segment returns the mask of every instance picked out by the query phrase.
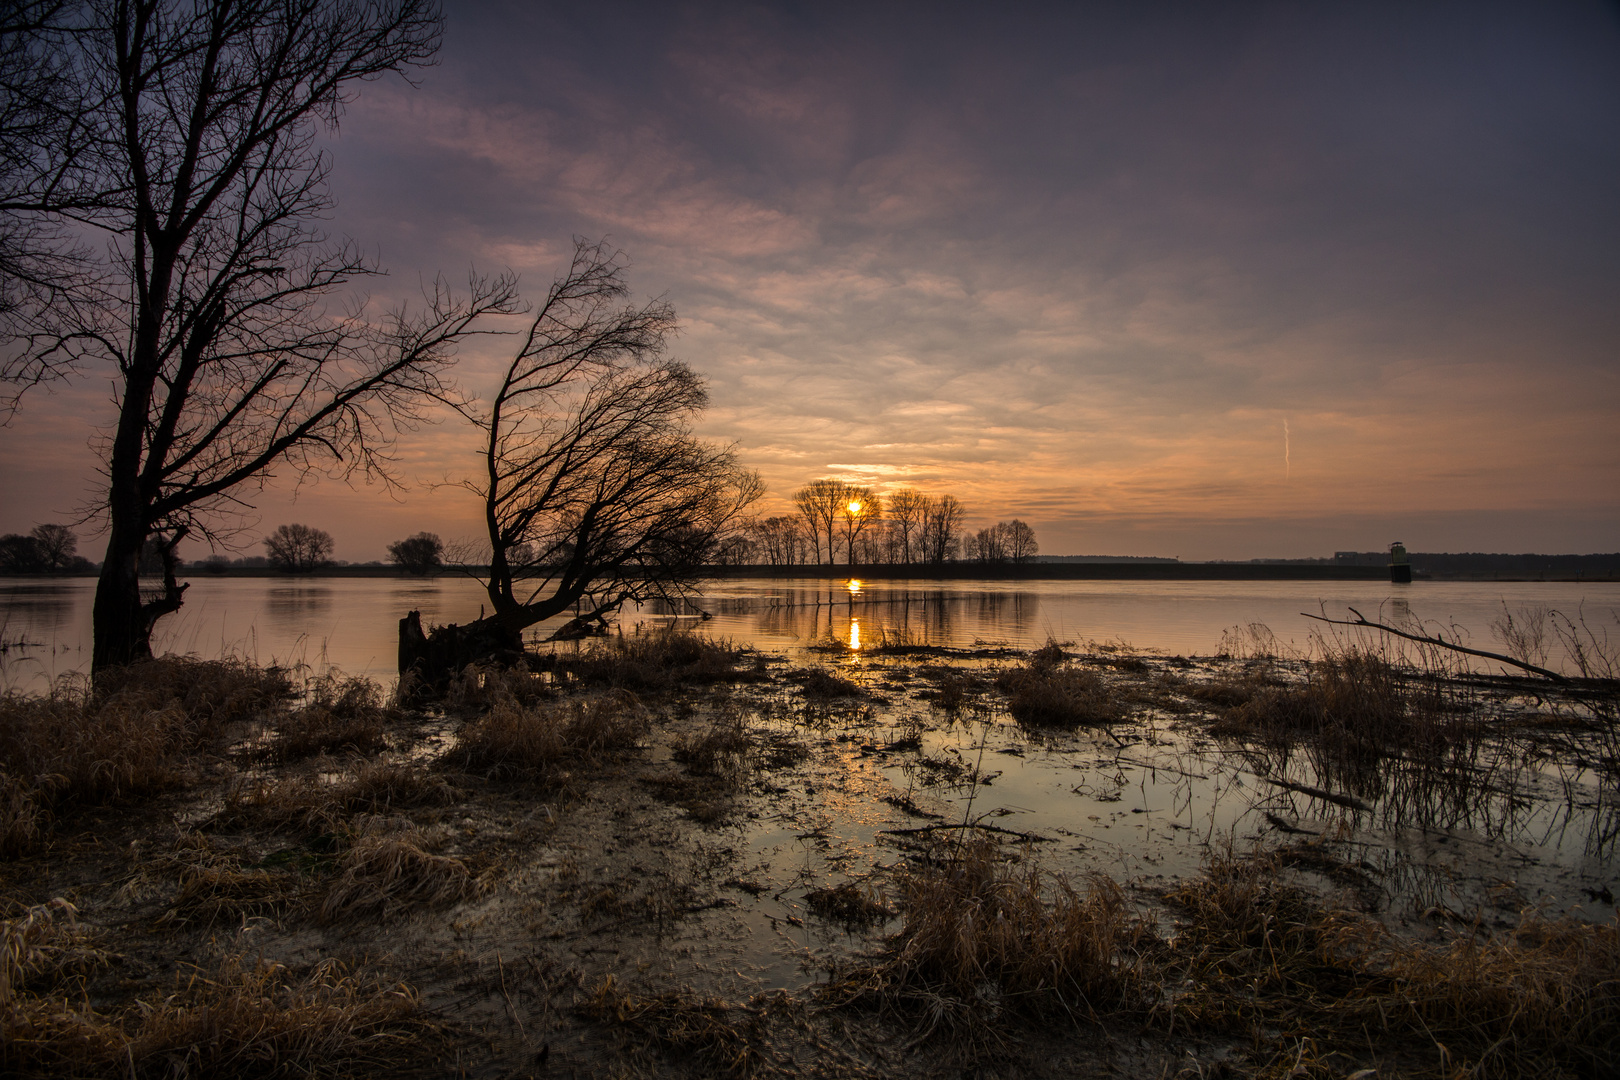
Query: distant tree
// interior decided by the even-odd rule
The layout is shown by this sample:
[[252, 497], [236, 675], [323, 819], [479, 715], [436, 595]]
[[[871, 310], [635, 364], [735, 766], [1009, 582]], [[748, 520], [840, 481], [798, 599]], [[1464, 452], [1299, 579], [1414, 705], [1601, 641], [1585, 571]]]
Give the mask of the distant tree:
[[955, 558], [960, 544], [960, 532], [967, 510], [953, 495], [944, 495], [932, 501], [925, 513], [922, 526], [922, 545], [926, 562], [942, 564]]
[[300, 524], [281, 525], [263, 541], [272, 565], [289, 572], [307, 572], [327, 563], [334, 547], [333, 537], [323, 530]]
[[52, 572], [67, 570], [75, 561], [77, 542], [76, 535], [67, 527], [56, 524], [42, 524], [32, 530], [31, 535], [37, 544], [45, 569]]
[[805, 549], [805, 528], [801, 519], [787, 515], [779, 515], [754, 522], [751, 531], [756, 541], [758, 553], [770, 566], [792, 566], [804, 561]]
[[7, 573], [26, 574], [45, 572], [46, 564], [37, 539], [31, 535], [15, 534], [8, 534], [0, 538], [0, 570]]
[[902, 489], [890, 494], [887, 501], [887, 516], [892, 528], [896, 532], [900, 561], [911, 563], [915, 539], [919, 536], [932, 500], [926, 495], [913, 489]]
[[428, 574], [443, 565], [444, 544], [438, 535], [427, 532], [422, 532], [387, 546], [389, 559], [410, 574], [421, 576]]
[[826, 566], [834, 565], [836, 526], [849, 501], [849, 485], [841, 480], [823, 477], [800, 488], [794, 497], [795, 504], [816, 547], [816, 561], [821, 562], [820, 540], [825, 535], [826, 545]]
[[883, 506], [881, 498], [873, 493], [869, 487], [845, 484], [844, 488], [843, 505], [839, 510], [845, 524], [846, 565], [855, 566], [858, 541], [883, 518]]
[[1019, 518], [1006, 523], [1006, 544], [1007, 554], [1015, 563], [1022, 564], [1039, 553], [1039, 546], [1033, 529]]

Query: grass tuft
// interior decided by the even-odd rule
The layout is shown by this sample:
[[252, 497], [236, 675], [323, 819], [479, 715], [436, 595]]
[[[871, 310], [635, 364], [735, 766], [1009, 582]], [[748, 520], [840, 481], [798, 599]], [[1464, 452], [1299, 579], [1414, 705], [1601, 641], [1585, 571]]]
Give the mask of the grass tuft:
[[1071, 665], [1058, 642], [1049, 640], [1046, 645], [1030, 653], [1024, 666], [1003, 671], [996, 679], [996, 687], [1007, 695], [1009, 711], [1019, 722], [1034, 726], [1067, 728], [1108, 725], [1123, 719], [1124, 710], [1095, 671]]
[[531, 709], [503, 703], [463, 727], [449, 759], [469, 770], [493, 777], [547, 778], [562, 764], [573, 761], [592, 763], [636, 746], [648, 725], [647, 711], [633, 693], [621, 690], [587, 698], [544, 704]]
[[621, 634], [595, 640], [577, 655], [556, 654], [555, 669], [582, 683], [637, 690], [666, 691], [682, 685], [758, 681], [767, 677], [759, 656], [752, 649], [673, 627], [647, 633]]
[[276, 725], [277, 736], [265, 755], [273, 760], [287, 762], [323, 753], [342, 751], [363, 754], [375, 753], [385, 747], [385, 725], [390, 715], [384, 704], [382, 691], [375, 683], [362, 677], [347, 677], [336, 671], [329, 671], [311, 682], [308, 703], [292, 711]]
[[944, 857], [905, 872], [897, 880], [898, 906], [905, 922], [875, 963], [846, 972], [830, 990], [849, 1004], [864, 1001], [912, 1012], [926, 1033], [941, 1028], [974, 1038], [990, 1033], [986, 1025], [1005, 1014], [1078, 1020], [1108, 1010], [1133, 1005], [1137, 976], [1128, 956], [1139, 932], [1118, 886], [1101, 876], [1079, 890], [1061, 875], [1047, 874], [1032, 860], [1008, 860], [994, 840], [979, 835], [945, 851]]
[[114, 1077], [230, 1076], [240, 1078], [341, 1077], [359, 1075], [423, 1075], [437, 1071], [429, 1050], [442, 1040], [439, 1027], [421, 1017], [416, 994], [407, 986], [357, 981], [338, 962], [327, 959], [301, 978], [282, 965], [260, 961], [251, 965], [233, 956], [212, 971], [182, 971], [172, 992], [148, 997], [116, 1016], [103, 1015], [86, 1002], [50, 997], [14, 996], [0, 1011], [0, 1070], [17, 1077], [93, 1076]]
[[477, 887], [471, 871], [460, 859], [428, 853], [418, 844], [419, 837], [393, 835], [361, 838], [340, 862], [341, 873], [326, 893], [318, 912], [319, 921], [328, 924], [352, 918], [394, 918], [410, 908], [447, 906], [472, 895]]

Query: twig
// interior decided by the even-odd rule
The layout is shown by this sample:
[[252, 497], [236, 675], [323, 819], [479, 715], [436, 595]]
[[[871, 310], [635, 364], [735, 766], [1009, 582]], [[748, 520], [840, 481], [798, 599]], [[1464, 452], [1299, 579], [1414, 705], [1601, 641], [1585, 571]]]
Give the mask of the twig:
[[1559, 673], [1500, 654], [1471, 648], [1448, 642], [1437, 636], [1414, 634], [1380, 623], [1367, 620], [1362, 614], [1353, 607], [1348, 607], [1356, 616], [1355, 620], [1339, 620], [1317, 615], [1301, 612], [1304, 617], [1336, 625], [1357, 626], [1373, 628], [1413, 641], [1435, 645], [1457, 652], [1505, 663], [1561, 683], [1569, 683], [1569, 679]]
[[1054, 838], [1031, 834], [980, 823], [964, 823], [962, 824], [942, 824], [898, 829], [880, 830], [881, 833], [891, 835], [914, 835], [944, 830], [977, 829], [1015, 836], [1030, 842], [1051, 842]]
[[1261, 777], [1268, 782], [1277, 786], [1352, 809], [1365, 812], [1372, 812], [1375, 808], [1370, 804], [1357, 798], [1294, 782], [1270, 777]]

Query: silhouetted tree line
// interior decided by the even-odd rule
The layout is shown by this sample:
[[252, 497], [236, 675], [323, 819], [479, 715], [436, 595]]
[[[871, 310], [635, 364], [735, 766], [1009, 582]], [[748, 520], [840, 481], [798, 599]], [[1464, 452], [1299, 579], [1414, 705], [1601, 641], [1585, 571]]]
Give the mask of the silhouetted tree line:
[[0, 572], [18, 574], [87, 572], [94, 569], [93, 563], [76, 554], [77, 538], [66, 526], [46, 524], [35, 527], [29, 534], [8, 534], [0, 537]]
[[903, 488], [883, 497], [868, 487], [826, 477], [803, 486], [793, 497], [798, 514], [773, 516], [754, 522], [741, 543], [732, 547], [727, 564], [759, 562], [774, 566], [826, 565], [937, 565], [964, 559], [989, 563], [1028, 561], [1039, 550], [1033, 529], [1018, 518], [975, 532], [965, 530], [966, 508], [953, 494], [935, 495]]

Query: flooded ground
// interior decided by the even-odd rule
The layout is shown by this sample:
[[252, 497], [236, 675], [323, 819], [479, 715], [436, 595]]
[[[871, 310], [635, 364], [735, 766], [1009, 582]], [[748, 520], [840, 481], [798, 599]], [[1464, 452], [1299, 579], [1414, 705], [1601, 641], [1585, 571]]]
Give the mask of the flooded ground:
[[[1613, 684], [1563, 687], [1400, 650], [1367, 631], [1290, 650], [1255, 626], [1226, 636], [1222, 655], [1162, 655], [1113, 644], [945, 646], [904, 625], [872, 632], [833, 620], [789, 650], [746, 649], [704, 676], [652, 678], [626, 661], [589, 661], [658, 636], [563, 649], [529, 682], [474, 679], [438, 710], [392, 713], [374, 737], [327, 734], [313, 757], [278, 751], [302, 729], [285, 717], [243, 720], [217, 754], [196, 759], [181, 787], [127, 811], [64, 813], [49, 847], [8, 864], [3, 885], [14, 910], [64, 896], [120, 959], [119, 990], [91, 981], [92, 998], [109, 1003], [174, 977], [175, 965], [252, 954], [304, 971], [330, 958], [415, 985], [430, 1016], [451, 1025], [449, 1070], [464, 1075], [1273, 1075], [1449, 1075], [1471, 1060], [1488, 1073], [1605, 1074], [1532, 1039], [1488, 1049], [1392, 1034], [1352, 1038], [1302, 1027], [1298, 1003], [1270, 1006], [1252, 977], [1240, 995], [1174, 950], [1201, 932], [1186, 899], [1235, 865], [1264, 865], [1263, 889], [1329, 921], [1450, 958], [1460, 942], [1506, 940], [1544, 923], [1614, 929], [1620, 823]], [[965, 1000], [931, 986], [929, 1014], [869, 988], [891, 978], [900, 941], [915, 941], [916, 880], [959, 857], [968, 834], [994, 841], [1005, 865], [1037, 866], [1079, 888], [1116, 888], [1138, 929], [1110, 963], [1132, 965], [1133, 1005], [1088, 1005], [1058, 1024], [1024, 1022], [998, 978], [982, 977]], [[356, 852], [395, 841], [467, 882], [437, 899], [397, 882], [345, 917]], [[577, 729], [603, 709], [599, 734], [531, 769], [510, 742], [486, 751], [494, 724], [562, 716]], [[1268, 930], [1220, 963], [1283, 966]], [[300, 717], [346, 715], [336, 699]], [[952, 1008], [1005, 1019], [956, 1023]], [[1611, 1043], [1618, 1035], [1610, 1012], [1595, 1030]], [[1369, 983], [1351, 996], [1382, 1002]]]

